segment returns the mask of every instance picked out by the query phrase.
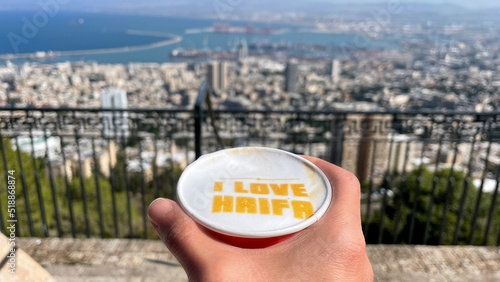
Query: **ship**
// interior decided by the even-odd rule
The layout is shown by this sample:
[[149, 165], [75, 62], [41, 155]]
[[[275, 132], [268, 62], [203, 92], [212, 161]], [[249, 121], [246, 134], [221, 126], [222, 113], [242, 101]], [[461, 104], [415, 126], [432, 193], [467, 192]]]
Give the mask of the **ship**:
[[42, 60], [56, 58], [57, 56], [57, 54], [56, 53], [52, 51], [47, 52], [41, 51], [39, 51], [34, 53], [29, 56], [29, 59]]
[[217, 22], [213, 24], [213, 31], [217, 33], [236, 33], [259, 34], [274, 34], [283, 33], [287, 31], [286, 29], [275, 29], [268, 26], [260, 28], [254, 26], [250, 24], [245, 25], [247, 26], [232, 27], [229, 23]]
[[176, 48], [170, 52], [170, 58], [189, 59], [201, 59], [208, 58], [210, 55], [208, 51], [202, 50], [191, 49], [187, 50], [180, 48]]

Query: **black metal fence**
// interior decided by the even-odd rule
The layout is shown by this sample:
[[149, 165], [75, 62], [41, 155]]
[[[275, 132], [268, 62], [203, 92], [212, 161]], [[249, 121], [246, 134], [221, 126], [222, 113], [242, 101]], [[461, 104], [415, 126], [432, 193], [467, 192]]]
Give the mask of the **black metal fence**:
[[[0, 185], [0, 229], [5, 233], [8, 220], [16, 219], [18, 223], [17, 234], [23, 236], [124, 237], [153, 238], [153, 230], [149, 227], [146, 212], [148, 204], [158, 196], [174, 198], [176, 182], [184, 167], [201, 154], [227, 147], [244, 146], [267, 146], [323, 158], [354, 172], [361, 181], [363, 230], [368, 243], [453, 244], [498, 245], [500, 241], [500, 209], [498, 202], [500, 163], [500, 113], [374, 112], [241, 111], [226, 111], [212, 110], [204, 83], [194, 110], [94, 109], [24, 109], [0, 108], [1, 170], [5, 178]], [[8, 210], [8, 177], [15, 178], [16, 212], [12, 217]]]

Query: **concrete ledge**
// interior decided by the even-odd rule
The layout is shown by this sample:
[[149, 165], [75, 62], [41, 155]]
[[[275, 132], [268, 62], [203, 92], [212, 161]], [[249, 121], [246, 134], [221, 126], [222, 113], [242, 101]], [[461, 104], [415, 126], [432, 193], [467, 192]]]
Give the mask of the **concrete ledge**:
[[[21, 249], [15, 249], [18, 247], [16, 237], [8, 238], [0, 232], [0, 257], [1, 255], [0, 264], [0, 281], [9, 281], [13, 282], [20, 281], [29, 281], [52, 282], [56, 281], [47, 270], [42, 267], [32, 258]], [[12, 241], [8, 240], [12, 239]]]
[[391, 245], [369, 245], [366, 249], [374, 270], [376, 281], [492, 281], [500, 281], [500, 248], [496, 247], [452, 246], [413, 246]]
[[[50, 238], [46, 239], [28, 238], [18, 238], [20, 247], [43, 266], [59, 281], [188, 281], [185, 272], [172, 255], [159, 241], [147, 240], [112, 239], [70, 239]], [[367, 252], [374, 269], [376, 281], [500, 281], [500, 248], [496, 247], [450, 246], [413, 246], [391, 245], [368, 245]]]
[[173, 256], [160, 241], [146, 240], [112, 239], [70, 239], [50, 238], [46, 239], [26, 238], [18, 238], [20, 247], [28, 253], [44, 267], [59, 281], [158, 281], [187, 281], [187, 277], [183, 269]]

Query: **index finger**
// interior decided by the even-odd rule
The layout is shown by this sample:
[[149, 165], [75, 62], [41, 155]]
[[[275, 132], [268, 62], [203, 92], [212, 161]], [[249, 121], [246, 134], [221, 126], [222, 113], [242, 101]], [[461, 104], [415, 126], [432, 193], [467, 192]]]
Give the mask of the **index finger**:
[[358, 228], [361, 226], [360, 201], [361, 197], [359, 181], [355, 175], [348, 171], [325, 161], [317, 158], [306, 156], [302, 156], [318, 167], [327, 177], [332, 187], [332, 201], [329, 208], [318, 223], [338, 226], [338, 224], [352, 226]]

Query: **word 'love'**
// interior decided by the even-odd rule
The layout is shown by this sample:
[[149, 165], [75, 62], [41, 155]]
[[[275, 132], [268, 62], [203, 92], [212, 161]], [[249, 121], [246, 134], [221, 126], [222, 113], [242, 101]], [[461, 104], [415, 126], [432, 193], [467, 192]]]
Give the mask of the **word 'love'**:
[[[300, 219], [306, 219], [314, 214], [314, 208], [310, 201], [302, 200], [293, 200], [278, 198], [273, 198], [273, 196], [287, 196], [292, 195], [296, 197], [309, 197], [304, 184], [286, 184], [266, 183], [250, 183], [246, 188], [243, 182], [234, 182], [234, 193], [241, 194], [246, 194], [249, 196], [218, 195], [214, 195], [212, 209], [212, 213], [242, 213], [267, 215], [284, 216], [284, 209], [292, 209], [294, 217]], [[214, 182], [214, 192], [224, 192], [223, 182]], [[247, 194], [260, 195], [270, 195], [267, 197], [252, 197]]]

